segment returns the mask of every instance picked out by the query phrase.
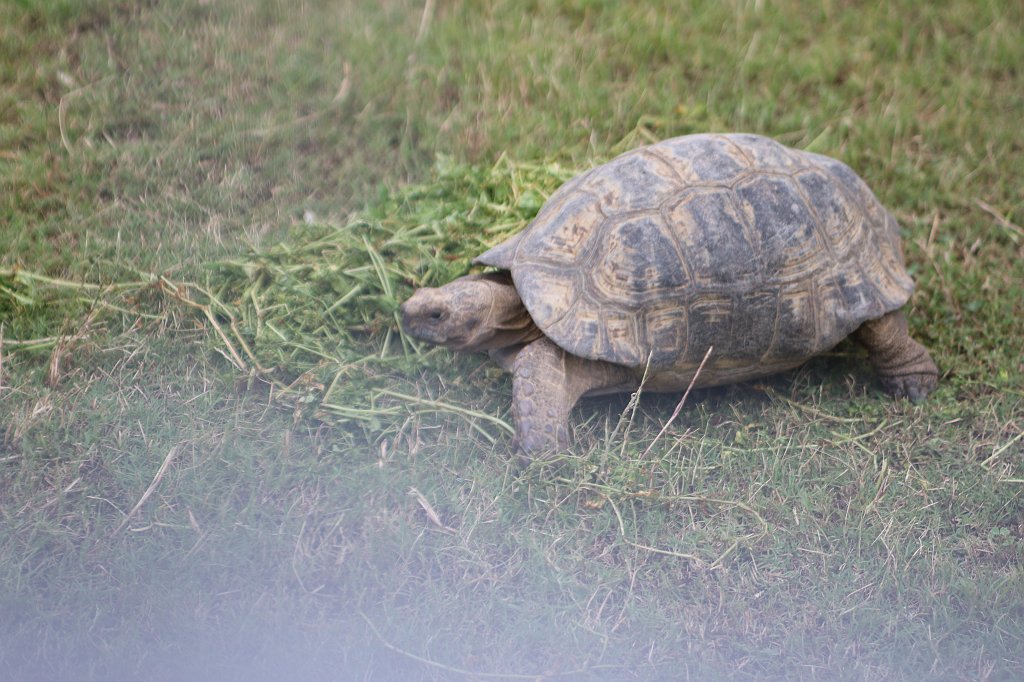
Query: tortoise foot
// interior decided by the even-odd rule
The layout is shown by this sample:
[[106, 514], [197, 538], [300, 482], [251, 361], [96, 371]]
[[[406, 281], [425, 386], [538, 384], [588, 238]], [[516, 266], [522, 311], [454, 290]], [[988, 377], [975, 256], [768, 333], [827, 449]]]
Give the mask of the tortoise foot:
[[897, 398], [907, 398], [916, 403], [922, 401], [938, 386], [938, 370], [926, 348], [909, 336], [906, 320], [901, 311], [895, 311], [878, 319], [864, 323], [857, 332], [857, 337], [868, 349], [870, 359], [886, 392]]
[[550, 456], [570, 446], [569, 413], [579, 398], [591, 391], [630, 386], [634, 380], [630, 369], [608, 363], [583, 359], [570, 355], [545, 337], [526, 345], [517, 355], [513, 363], [513, 402], [512, 409], [515, 420], [516, 435], [513, 445], [521, 460], [527, 461]]
[[887, 393], [896, 398], [906, 398], [915, 403], [922, 402], [937, 386], [937, 372], [933, 373], [929, 372], [895, 376], [886, 376], [880, 377], [883, 388]]
[[[525, 464], [538, 459], [549, 459], [557, 453], [566, 450], [569, 445], [568, 424], [554, 426], [551, 430], [542, 427], [535, 428], [525, 420], [520, 420], [520, 426], [521, 432], [516, 435], [512, 442], [512, 448], [521, 462]], [[543, 426], [552, 426], [551, 421]]]

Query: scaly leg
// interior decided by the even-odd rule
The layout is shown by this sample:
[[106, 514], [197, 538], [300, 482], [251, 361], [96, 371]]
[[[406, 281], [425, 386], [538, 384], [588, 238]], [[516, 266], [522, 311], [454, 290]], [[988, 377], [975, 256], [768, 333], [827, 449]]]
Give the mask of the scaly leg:
[[907, 397], [914, 402], [922, 401], [937, 385], [938, 371], [926, 348], [909, 336], [906, 320], [902, 311], [897, 310], [878, 319], [866, 322], [856, 331], [855, 336], [868, 350], [870, 359], [886, 391], [896, 397]]
[[568, 446], [569, 440], [568, 416], [573, 406], [584, 394], [603, 389], [628, 388], [637, 383], [634, 373], [628, 368], [606, 362], [587, 360], [569, 354], [545, 337], [525, 345], [515, 358], [513, 365], [513, 403], [512, 407], [516, 430], [515, 445], [527, 459]]

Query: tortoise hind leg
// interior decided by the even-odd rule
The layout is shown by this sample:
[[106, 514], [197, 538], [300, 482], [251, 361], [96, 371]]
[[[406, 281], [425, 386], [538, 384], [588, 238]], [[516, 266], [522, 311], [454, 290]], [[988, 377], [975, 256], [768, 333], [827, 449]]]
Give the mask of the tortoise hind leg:
[[518, 352], [513, 363], [513, 402], [512, 407], [516, 431], [514, 445], [526, 460], [565, 447], [569, 444], [568, 416], [572, 408], [583, 394], [609, 388], [624, 388], [635, 382], [634, 374], [628, 368], [605, 362], [582, 359], [568, 353], [545, 337], [528, 344]]
[[877, 319], [866, 322], [855, 332], [855, 336], [868, 350], [870, 359], [886, 391], [895, 397], [907, 397], [915, 403], [922, 400], [937, 387], [938, 371], [926, 348], [909, 336], [907, 323], [902, 310], [897, 310]]

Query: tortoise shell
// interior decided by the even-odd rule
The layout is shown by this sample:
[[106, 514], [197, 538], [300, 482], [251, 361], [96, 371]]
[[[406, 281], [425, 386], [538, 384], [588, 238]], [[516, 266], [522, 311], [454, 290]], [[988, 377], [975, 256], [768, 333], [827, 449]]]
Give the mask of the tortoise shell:
[[702, 134], [675, 138], [630, 151], [573, 179], [554, 193], [524, 231], [479, 256], [475, 262], [510, 270], [519, 295], [538, 327], [559, 346], [579, 357], [659, 370], [692, 371], [712, 344], [716, 350], [706, 385], [757, 376], [796, 366], [814, 354], [829, 350], [863, 323], [902, 307], [914, 288], [903, 264], [897, 223], [860, 178], [844, 163], [818, 154], [791, 149], [769, 139], [749, 134]]

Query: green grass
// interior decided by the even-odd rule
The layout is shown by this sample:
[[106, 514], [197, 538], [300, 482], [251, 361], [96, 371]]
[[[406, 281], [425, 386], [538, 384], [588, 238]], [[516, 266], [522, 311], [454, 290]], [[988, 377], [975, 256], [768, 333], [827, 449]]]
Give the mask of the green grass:
[[[707, 2], [674, 3], [548, 2], [80, 2], [23, 0], [0, 5], [0, 628], [0, 666], [11, 680], [148, 679], [1020, 679], [1024, 674], [1024, 183], [1023, 10], [1014, 2], [887, 3]], [[414, 287], [462, 275], [477, 252], [522, 225], [548, 193], [570, 174], [651, 139], [707, 130], [745, 130], [841, 158], [857, 170], [903, 223], [906, 254], [918, 287], [908, 312], [913, 334], [929, 346], [943, 373], [939, 390], [921, 407], [887, 400], [852, 344], [769, 381], [697, 393], [662, 438], [653, 442], [679, 396], [589, 400], [574, 412], [574, 450], [558, 460], [521, 469], [509, 454], [509, 380], [485, 359], [416, 348], [397, 333], [394, 308]]]

